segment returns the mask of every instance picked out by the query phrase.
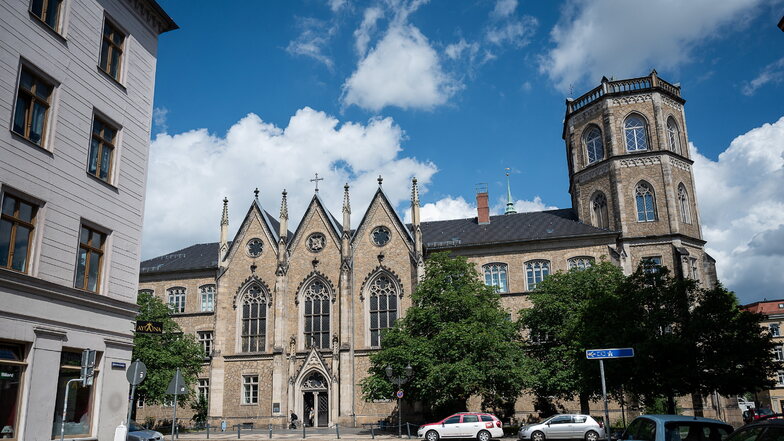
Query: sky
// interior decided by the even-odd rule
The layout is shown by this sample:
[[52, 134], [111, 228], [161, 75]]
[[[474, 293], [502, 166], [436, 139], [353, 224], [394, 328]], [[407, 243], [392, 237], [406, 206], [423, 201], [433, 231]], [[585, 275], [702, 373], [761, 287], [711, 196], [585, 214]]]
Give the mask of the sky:
[[476, 216], [475, 185], [488, 184], [492, 214], [504, 212], [507, 167], [517, 212], [570, 207], [565, 147], [561, 137], [566, 97], [577, 97], [598, 85], [603, 75], [617, 79], [647, 75], [655, 68], [661, 78], [682, 86], [701, 223], [707, 250], [717, 261], [718, 278], [744, 302], [784, 298], [784, 33], [775, 26], [784, 13], [784, 0], [578, 0], [554, 1], [482, 0], [335, 0], [194, 2], [158, 0], [181, 29], [160, 36], [142, 252], [144, 260], [195, 244], [218, 241], [222, 198], [229, 198], [230, 236], [236, 231], [258, 188], [261, 205], [277, 218], [282, 190], [288, 191], [290, 228], [293, 232], [314, 192], [314, 173], [320, 175], [319, 194], [333, 213], [340, 215], [344, 183], [350, 184], [353, 225], [359, 221], [382, 176], [384, 190], [404, 220], [409, 221], [410, 180], [415, 175], [420, 183], [423, 221]]

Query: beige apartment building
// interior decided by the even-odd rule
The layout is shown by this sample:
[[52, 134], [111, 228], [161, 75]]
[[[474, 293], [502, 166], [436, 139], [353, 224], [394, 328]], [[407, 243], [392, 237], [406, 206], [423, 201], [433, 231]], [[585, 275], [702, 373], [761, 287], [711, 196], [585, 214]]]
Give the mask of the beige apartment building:
[[59, 439], [66, 383], [78, 377], [82, 350], [89, 348], [97, 351], [96, 374], [93, 385], [70, 384], [63, 431], [67, 438], [113, 440], [115, 427], [125, 418], [129, 391], [124, 369], [131, 359], [140, 255], [141, 230], [147, 169], [158, 35], [178, 27], [154, 0], [14, 0], [0, 2], [0, 225], [0, 438], [31, 441]]
[[[752, 303], [744, 306], [746, 310], [764, 315], [764, 319], [761, 323], [762, 328], [771, 335], [776, 345], [772, 356], [775, 360], [784, 362], [784, 334], [782, 334], [782, 328], [784, 325], [784, 299], [777, 300], [765, 300]], [[784, 413], [784, 371], [779, 371], [776, 376], [776, 382], [774, 387], [757, 393], [754, 399], [757, 405], [764, 407], [768, 407], [777, 413]]]
[[[628, 274], [645, 261], [668, 266], [678, 277], [690, 277], [710, 286], [716, 282], [715, 261], [705, 253], [698, 213], [681, 89], [659, 78], [654, 70], [649, 76], [619, 81], [602, 80], [600, 85], [579, 98], [567, 101], [563, 133], [573, 208], [516, 214], [510, 202], [505, 215], [489, 216], [487, 187], [477, 188], [477, 217], [422, 223], [417, 182], [413, 178], [411, 189], [412, 223], [406, 225], [385, 196], [382, 178], [358, 225], [351, 225], [350, 188], [343, 187], [343, 210], [337, 217], [328, 211], [316, 190], [302, 219], [290, 224], [284, 190], [277, 218], [254, 198], [235, 236], [229, 240], [227, 207], [225, 198], [218, 243], [199, 244], [142, 262], [139, 288], [153, 293], [171, 305], [175, 320], [204, 345], [206, 357], [197, 391], [208, 398], [210, 422], [284, 424], [291, 409], [301, 417], [313, 411], [316, 426], [356, 425], [390, 417], [396, 409], [394, 401], [370, 402], [363, 400], [359, 382], [368, 375], [369, 355], [380, 347], [379, 335], [411, 306], [411, 295], [424, 271], [423, 262], [430, 253], [445, 250], [473, 261], [487, 284], [496, 286], [511, 317], [529, 304], [528, 295], [549, 273], [584, 267], [603, 258], [618, 265]], [[170, 410], [148, 405], [138, 409], [137, 418], [170, 418]], [[518, 421], [535, 413], [531, 398], [522, 396], [515, 407]], [[341, 191], [327, 186], [320, 191]]]

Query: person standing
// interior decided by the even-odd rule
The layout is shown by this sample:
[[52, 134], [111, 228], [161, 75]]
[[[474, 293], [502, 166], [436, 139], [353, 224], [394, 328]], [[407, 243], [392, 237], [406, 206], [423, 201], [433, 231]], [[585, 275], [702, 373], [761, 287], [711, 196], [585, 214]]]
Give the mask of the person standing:
[[314, 427], [314, 411], [312, 408], [309, 410], [308, 417], [310, 427]]
[[298, 416], [295, 414], [293, 410], [290, 410], [290, 429], [296, 429], [296, 421], [298, 420]]

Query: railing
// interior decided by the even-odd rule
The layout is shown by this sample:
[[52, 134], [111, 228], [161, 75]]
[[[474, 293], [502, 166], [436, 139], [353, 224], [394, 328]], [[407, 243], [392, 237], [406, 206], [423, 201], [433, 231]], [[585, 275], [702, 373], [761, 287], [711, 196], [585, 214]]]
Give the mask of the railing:
[[660, 89], [676, 97], [680, 97], [680, 87], [658, 78], [656, 72], [652, 71], [650, 75], [643, 77], [613, 81], [603, 78], [601, 85], [584, 94], [575, 100], [567, 99], [567, 113], [570, 114], [583, 108], [596, 101], [603, 96], [609, 94], [616, 94], [647, 90], [656, 89]]

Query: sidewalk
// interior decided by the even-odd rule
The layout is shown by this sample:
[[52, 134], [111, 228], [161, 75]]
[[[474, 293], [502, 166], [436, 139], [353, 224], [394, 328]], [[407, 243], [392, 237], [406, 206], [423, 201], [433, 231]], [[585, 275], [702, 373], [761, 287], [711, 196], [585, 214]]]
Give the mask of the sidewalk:
[[[304, 439], [302, 429], [293, 430], [276, 428], [272, 432], [271, 437], [269, 430], [258, 428], [241, 430], [239, 439], [256, 440], [281, 440], [294, 441], [298, 440], [315, 441], [371, 441], [375, 440], [386, 441], [399, 440], [396, 432], [374, 430], [372, 435], [370, 429], [360, 428], [345, 428], [341, 427], [338, 434], [335, 428], [306, 428]], [[223, 432], [210, 430], [208, 439], [206, 431], [181, 433], [177, 439], [190, 441], [238, 439], [238, 433], [236, 428]], [[402, 439], [409, 440], [404, 428]], [[165, 433], [165, 440], [171, 440], [171, 434]], [[411, 435], [411, 440], [417, 440], [415, 431]]]

